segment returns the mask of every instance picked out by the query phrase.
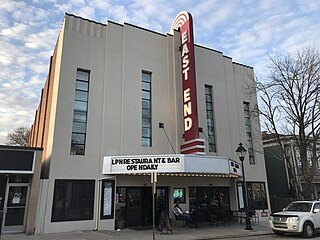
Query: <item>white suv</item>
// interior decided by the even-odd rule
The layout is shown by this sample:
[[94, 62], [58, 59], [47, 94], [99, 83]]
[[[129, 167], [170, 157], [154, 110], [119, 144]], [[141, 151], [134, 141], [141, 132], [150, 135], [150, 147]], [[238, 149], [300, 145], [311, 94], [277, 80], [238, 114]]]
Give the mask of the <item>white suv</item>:
[[303, 237], [308, 238], [312, 238], [316, 231], [320, 229], [320, 201], [296, 201], [291, 203], [281, 212], [271, 214], [269, 221], [269, 225], [275, 234], [281, 235], [285, 233], [301, 233]]

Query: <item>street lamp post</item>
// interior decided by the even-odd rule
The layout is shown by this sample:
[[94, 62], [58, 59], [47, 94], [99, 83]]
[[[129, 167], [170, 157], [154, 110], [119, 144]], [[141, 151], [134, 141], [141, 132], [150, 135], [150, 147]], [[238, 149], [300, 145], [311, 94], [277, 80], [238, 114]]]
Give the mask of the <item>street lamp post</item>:
[[236, 148], [236, 153], [237, 153], [241, 162], [242, 170], [243, 186], [243, 193], [244, 201], [246, 225], [245, 230], [253, 230], [250, 219], [248, 205], [247, 192], [246, 187], [246, 183], [244, 169], [244, 157], [247, 151], [243, 146], [242, 143], [239, 143], [239, 145], [237, 149]]

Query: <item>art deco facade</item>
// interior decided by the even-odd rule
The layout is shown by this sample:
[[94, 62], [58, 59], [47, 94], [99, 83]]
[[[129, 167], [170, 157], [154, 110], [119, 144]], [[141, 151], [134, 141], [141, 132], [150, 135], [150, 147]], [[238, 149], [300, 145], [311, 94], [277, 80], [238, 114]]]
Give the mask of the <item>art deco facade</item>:
[[181, 58], [181, 42], [179, 31], [164, 35], [126, 23], [122, 25], [109, 21], [105, 25], [66, 13], [51, 61], [50, 68], [32, 129], [31, 146], [44, 147], [41, 192], [36, 233], [96, 229], [110, 229], [148, 225], [152, 224], [152, 211], [150, 173], [157, 172], [156, 211], [165, 210], [171, 215], [174, 202], [179, 201], [182, 208], [189, 211], [197, 206], [208, 212], [207, 220], [212, 220], [216, 206], [225, 210], [238, 210], [243, 207], [241, 180], [242, 174], [239, 159], [235, 151], [241, 141], [248, 150], [245, 165], [251, 207], [256, 209], [262, 221], [268, 218], [260, 216], [262, 211], [268, 212], [268, 199], [265, 166], [258, 119], [249, 112], [257, 104], [255, 95], [247, 96], [242, 89], [249, 84], [255, 84], [249, 76], [253, 74], [253, 68], [235, 62], [221, 52], [194, 44], [197, 111], [198, 123], [198, 138], [190, 142], [184, 140], [187, 135], [185, 122], [191, 111], [188, 107], [190, 95], [183, 90], [181, 69], [185, 64]]

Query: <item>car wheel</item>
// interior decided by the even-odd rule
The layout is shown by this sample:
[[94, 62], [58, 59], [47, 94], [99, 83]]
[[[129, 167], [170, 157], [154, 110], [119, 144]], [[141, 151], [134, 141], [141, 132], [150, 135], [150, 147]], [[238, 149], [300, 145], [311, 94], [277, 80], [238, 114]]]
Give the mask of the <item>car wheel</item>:
[[284, 233], [279, 231], [273, 230], [273, 232], [277, 235], [284, 235]]
[[311, 222], [308, 222], [304, 223], [302, 235], [305, 238], [309, 238], [313, 237], [313, 236], [315, 232], [313, 225]]

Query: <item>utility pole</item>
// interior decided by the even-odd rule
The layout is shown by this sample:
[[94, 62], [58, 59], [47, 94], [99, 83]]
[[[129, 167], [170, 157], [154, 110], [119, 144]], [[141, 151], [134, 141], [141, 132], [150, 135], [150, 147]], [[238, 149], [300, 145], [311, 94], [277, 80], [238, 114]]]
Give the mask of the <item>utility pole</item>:
[[153, 208], [153, 240], [157, 239], [155, 237], [155, 200], [156, 190], [157, 176], [157, 172], [151, 172], [151, 176], [152, 192], [152, 200], [153, 204], [152, 202]]

